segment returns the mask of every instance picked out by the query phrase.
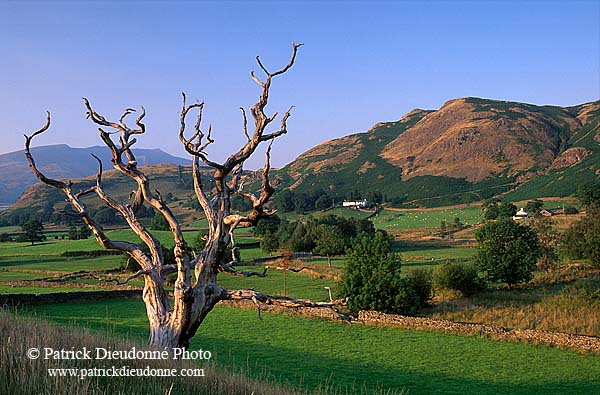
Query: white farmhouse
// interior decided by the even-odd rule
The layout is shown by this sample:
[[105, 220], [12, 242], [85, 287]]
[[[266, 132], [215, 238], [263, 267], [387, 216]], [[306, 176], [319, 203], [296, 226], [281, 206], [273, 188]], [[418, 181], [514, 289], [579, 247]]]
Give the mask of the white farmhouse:
[[368, 205], [368, 203], [366, 199], [362, 199], [364, 200], [354, 201], [343, 201], [342, 205], [343, 207], [360, 208], [366, 208]]
[[523, 207], [512, 217], [514, 221], [515, 220], [518, 220], [525, 219], [529, 218], [527, 211], [526, 213]]

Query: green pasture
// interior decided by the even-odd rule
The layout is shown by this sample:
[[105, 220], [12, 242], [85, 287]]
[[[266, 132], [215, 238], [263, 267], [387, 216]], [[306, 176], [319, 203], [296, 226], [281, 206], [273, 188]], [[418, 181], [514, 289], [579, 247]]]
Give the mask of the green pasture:
[[89, 292], [98, 291], [98, 289], [90, 287], [89, 288], [73, 287], [64, 286], [62, 287], [46, 287], [30, 286], [26, 287], [14, 286], [0, 285], [0, 294], [46, 294], [62, 292]]
[[[266, 277], [240, 277], [223, 274], [219, 274], [218, 281], [221, 286], [228, 289], [236, 289], [251, 288], [267, 294], [280, 296], [284, 296], [284, 272], [280, 270], [269, 270]], [[306, 299], [312, 299], [316, 301], [328, 301], [328, 291], [323, 287], [328, 287], [335, 288], [335, 281], [329, 280], [312, 278], [301, 272], [299, 273], [288, 271], [285, 277], [287, 296]], [[237, 267], [238, 270], [262, 272], [262, 266], [249, 266], [247, 267]]]
[[373, 213], [353, 209], [345, 207], [338, 207], [325, 211], [315, 211], [310, 213], [304, 214], [299, 214], [292, 212], [278, 212], [277, 214], [278, 216], [287, 220], [292, 221], [305, 218], [309, 216], [318, 217], [329, 215], [336, 215], [348, 218], [352, 218], [363, 219], [371, 215]]
[[[386, 389], [406, 389], [411, 394], [594, 394], [600, 393], [600, 357], [545, 347], [494, 341], [489, 339], [377, 327], [335, 323], [319, 320], [264, 313], [262, 320], [257, 320], [256, 311], [217, 307], [204, 322], [192, 342], [191, 349], [210, 350], [215, 361], [221, 366], [243, 368], [261, 377], [270, 377], [283, 384], [312, 389], [327, 382], [341, 388], [365, 388], [370, 391], [378, 387]], [[145, 339], [148, 334], [147, 321], [142, 303], [138, 300], [117, 300], [103, 302], [38, 306], [29, 311], [63, 324], [88, 326], [95, 330], [108, 331], [116, 335]]]
[[465, 259], [473, 257], [477, 251], [477, 247], [450, 247], [430, 245], [424, 246], [407, 245], [405, 246], [401, 245], [393, 250], [398, 253], [399, 253], [403, 260], [422, 259]]
[[21, 231], [21, 227], [19, 226], [4, 226], [0, 227], [0, 234], [5, 233], [9, 233]]
[[0, 256], [0, 270], [32, 270], [44, 272], [64, 272], [60, 274], [84, 270], [86, 271], [105, 270], [114, 269], [119, 267], [122, 261], [122, 257], [113, 255], [94, 257], [75, 257], [71, 258], [58, 255], [37, 256], [33, 255], [23, 255], [21, 256]]
[[53, 275], [55, 273], [50, 273], [42, 271], [34, 271], [30, 272], [26, 271], [8, 270], [3, 268], [0, 271], [0, 281], [10, 281], [29, 280], [33, 280], [37, 279], [46, 278]]
[[379, 213], [373, 218], [373, 222], [376, 227], [382, 229], [423, 228], [438, 228], [444, 219], [448, 225], [454, 222], [454, 218], [459, 218], [464, 225], [473, 225], [481, 222], [481, 207], [478, 205], [464, 208], [443, 208], [435, 210], [427, 210], [423, 211], [413, 210], [384, 210]]

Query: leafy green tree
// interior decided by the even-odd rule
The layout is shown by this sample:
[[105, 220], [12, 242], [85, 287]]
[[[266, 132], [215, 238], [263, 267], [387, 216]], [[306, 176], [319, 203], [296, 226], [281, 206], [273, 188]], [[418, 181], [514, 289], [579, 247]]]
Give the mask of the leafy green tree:
[[498, 206], [498, 219], [507, 218], [512, 218], [517, 212], [517, 208], [514, 204], [507, 202], [501, 202]]
[[472, 295], [484, 289], [485, 289], [485, 282], [479, 275], [476, 268], [473, 265], [461, 262], [449, 262], [437, 267], [433, 274], [433, 282], [436, 288], [456, 290], [467, 296]]
[[315, 201], [315, 208], [318, 210], [325, 210], [332, 207], [333, 203], [332, 198], [328, 195], [325, 194], [321, 196]]
[[401, 263], [399, 257], [391, 252], [391, 243], [388, 236], [379, 231], [373, 238], [367, 235], [359, 235], [353, 243], [349, 256], [349, 263], [342, 276], [342, 281], [340, 290], [343, 295], [349, 297], [349, 308], [354, 312], [362, 309], [382, 311], [388, 313], [397, 313], [410, 314], [415, 312], [420, 302], [419, 296], [411, 286], [409, 281], [401, 277]]
[[593, 206], [589, 206], [585, 217], [571, 225], [571, 226], [564, 234], [561, 239], [561, 246], [563, 251], [570, 257], [574, 259], [589, 259], [595, 267], [600, 267], [600, 210]]
[[161, 230], [165, 231], [170, 229], [168, 223], [162, 214], [158, 213], [152, 218], [151, 223], [151, 229], [154, 230]]
[[534, 217], [539, 215], [543, 207], [544, 203], [543, 201], [536, 199], [537, 200], [530, 201], [526, 203], [525, 210], [526, 212]]
[[36, 241], [41, 241], [45, 240], [45, 236], [42, 233], [44, 229], [43, 225], [40, 221], [36, 220], [30, 220], [21, 226], [24, 233], [25, 232], [24, 236], [25, 240], [31, 242], [32, 246]]
[[261, 217], [259, 220], [253, 230], [254, 236], [262, 236], [268, 232], [274, 235], [278, 232], [282, 221], [280, 217], [276, 215], [269, 215], [271, 216]]
[[588, 182], [578, 188], [576, 195], [579, 200], [583, 206], [594, 206], [600, 209], [600, 182]]
[[260, 242], [260, 246], [262, 250], [270, 254], [270, 255], [279, 248], [279, 241], [276, 235], [267, 230], [263, 235], [261, 240]]
[[190, 244], [191, 249], [195, 252], [193, 253], [199, 254], [204, 248], [206, 244], [207, 235], [201, 232], [198, 232], [192, 240]]
[[294, 206], [294, 211], [298, 214], [303, 214], [312, 211], [314, 208], [314, 202], [311, 202], [310, 197], [304, 193], [294, 194], [294, 200], [293, 198]]
[[493, 205], [488, 207], [484, 210], [483, 217], [484, 219], [489, 220], [494, 220], [498, 218], [499, 212], [498, 207], [497, 205]]
[[482, 205], [482, 215], [484, 219], [489, 220], [493, 220], [503, 218], [510, 218], [517, 213], [517, 209], [514, 204], [507, 202], [503, 202], [496, 198], [486, 199]]
[[464, 228], [464, 226], [459, 217], [455, 217], [453, 222], [450, 224], [448, 233], [450, 237], [450, 238], [454, 239], [454, 234]]
[[464, 227], [464, 225], [459, 217], [455, 217], [454, 220], [453, 224], [455, 231], [459, 231], [463, 229]]
[[448, 229], [446, 220], [442, 220], [440, 224], [440, 235], [442, 239], [446, 238], [446, 237], [448, 234]]
[[365, 198], [367, 199], [368, 203], [373, 204], [380, 204], [382, 203], [384, 199], [382, 193], [378, 191], [368, 191]]
[[433, 296], [433, 288], [432, 273], [431, 269], [425, 268], [416, 268], [408, 272], [407, 279], [411, 287], [417, 295], [419, 300], [419, 306], [423, 307], [427, 305]]
[[252, 203], [247, 199], [236, 194], [233, 194], [230, 201], [231, 207], [232, 209], [237, 211], [239, 212], [243, 212], [248, 211], [252, 209]]
[[79, 234], [77, 229], [75, 226], [71, 226], [68, 230], [68, 238], [71, 240], [79, 240]]
[[287, 189], [279, 192], [275, 194], [274, 198], [274, 202], [277, 207], [284, 212], [289, 212], [294, 211], [295, 207], [294, 198], [294, 193]]
[[314, 240], [310, 231], [310, 227], [299, 221], [296, 222], [290, 237], [288, 241], [288, 246], [291, 251], [296, 252], [307, 252], [312, 251], [315, 245]]
[[116, 224], [124, 222], [122, 217], [117, 215], [115, 210], [109, 207], [101, 207], [97, 210], [93, 214], [94, 219], [102, 224]]
[[482, 204], [481, 213], [483, 218], [487, 220], [493, 220], [497, 218], [498, 216], [498, 206], [499, 200], [496, 198], [491, 198], [489, 199], [485, 199]]
[[553, 221], [546, 217], [540, 216], [535, 219], [532, 224], [532, 227], [537, 233], [540, 245], [540, 257], [537, 263], [539, 269], [549, 272], [557, 268], [560, 262], [560, 261], [557, 249], [560, 239], [560, 235], [553, 225]]
[[362, 195], [360, 191], [357, 189], [351, 191], [346, 194], [347, 200], [352, 201], [357, 201], [362, 199]]
[[80, 240], [81, 239], [88, 239], [92, 234], [91, 230], [86, 225], [82, 225], [79, 229], [78, 232]]
[[539, 240], [534, 230], [526, 226], [520, 225], [509, 219], [500, 219], [502, 220], [487, 223], [478, 230], [475, 235], [479, 246], [476, 261], [479, 268], [488, 280], [506, 282], [509, 288], [518, 283], [528, 281], [533, 277], [533, 273], [536, 268], [536, 263], [541, 254]]
[[326, 256], [328, 261], [328, 267], [331, 267], [331, 257], [334, 256], [343, 254], [345, 250], [345, 246], [344, 237], [341, 231], [336, 226], [320, 224], [316, 230], [315, 246], [312, 251], [317, 254]]

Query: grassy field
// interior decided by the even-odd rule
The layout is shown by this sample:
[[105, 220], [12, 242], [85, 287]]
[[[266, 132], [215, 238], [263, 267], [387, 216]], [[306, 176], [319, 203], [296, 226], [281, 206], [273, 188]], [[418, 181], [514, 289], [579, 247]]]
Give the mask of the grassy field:
[[4, 227], [0, 227], [0, 234], [4, 233], [8, 233], [20, 231], [22, 227], [18, 226], [2, 226]]
[[88, 292], [97, 291], [98, 289], [91, 287], [87, 288], [79, 287], [71, 287], [67, 286], [57, 287], [49, 287], [27, 286], [14, 286], [0, 285], [0, 294], [46, 294], [62, 292]]
[[[77, 257], [69, 258], [58, 255], [24, 255], [20, 256], [0, 256], [0, 269], [31, 270], [51, 274], [61, 272], [72, 272], [84, 270], [89, 271], [114, 269], [119, 267], [123, 259], [122, 257], [113, 255], [94, 257]], [[7, 272], [0, 272], [0, 281], [5, 280], [1, 277]]]
[[[25, 242], [12, 242], [0, 243], [0, 257], [10, 255], [18, 256], [23, 255], [59, 255], [66, 251], [90, 251], [102, 249], [94, 238], [91, 237], [83, 240], [71, 240], [51, 239], [31, 245], [31, 243]], [[115, 240], [138, 242], [139, 240], [135, 234], [129, 230], [115, 230], [107, 232], [107, 236]], [[173, 246], [173, 240], [170, 231], [152, 231], [153, 235], [165, 246]], [[185, 232], [185, 235], [190, 241], [199, 233], [196, 231]]]
[[[600, 392], [600, 357], [538, 346], [498, 342], [487, 339], [375, 327], [353, 326], [316, 320], [265, 313], [262, 320], [256, 319], [256, 312], [229, 308], [217, 308], [209, 316], [194, 339], [191, 348], [210, 350], [220, 366], [229, 367], [244, 365], [254, 372], [263, 371], [261, 377], [273, 378], [277, 382], [311, 389], [328, 382], [345, 387], [373, 389], [379, 387], [390, 389], [406, 389], [412, 394], [592, 394]], [[127, 300], [97, 303], [52, 305], [35, 307], [31, 312], [63, 324], [77, 324], [103, 331], [109, 330], [119, 335], [142, 339], [148, 335], [147, 322], [141, 301]]]
[[464, 225], [473, 225], [481, 222], [481, 210], [480, 206], [470, 206], [465, 208], [446, 208], [422, 210], [411, 209], [401, 210], [384, 210], [376, 215], [373, 220], [376, 227], [384, 230], [390, 228], [396, 229], [401, 228], [405, 229], [412, 228], [439, 228], [441, 222], [445, 220], [449, 225], [453, 222], [455, 218], [459, 218]]

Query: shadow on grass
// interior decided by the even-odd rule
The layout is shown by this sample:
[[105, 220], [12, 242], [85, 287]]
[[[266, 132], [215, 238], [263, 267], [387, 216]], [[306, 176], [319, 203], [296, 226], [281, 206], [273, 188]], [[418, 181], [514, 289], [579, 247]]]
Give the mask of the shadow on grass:
[[40, 246], [54, 244], [51, 242], [37, 242], [34, 244], [28, 244], [21, 247], [25, 248], [34, 247]]

